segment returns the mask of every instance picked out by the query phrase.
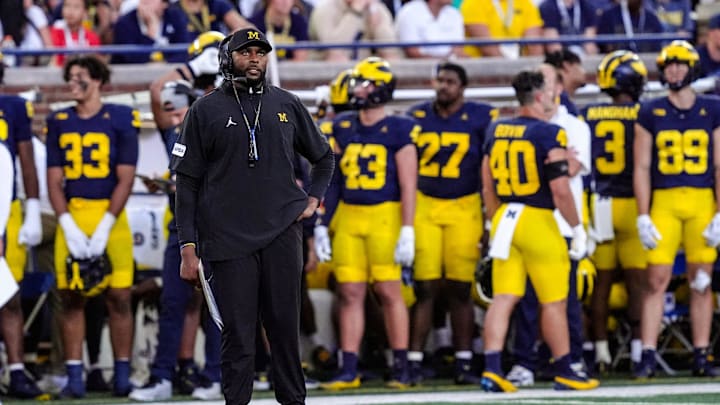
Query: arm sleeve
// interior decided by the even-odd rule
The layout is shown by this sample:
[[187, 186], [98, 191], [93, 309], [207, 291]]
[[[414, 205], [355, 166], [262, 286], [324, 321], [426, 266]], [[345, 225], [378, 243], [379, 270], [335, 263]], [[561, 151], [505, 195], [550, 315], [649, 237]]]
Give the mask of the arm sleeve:
[[0, 173], [4, 173], [0, 178], [0, 239], [4, 236], [8, 218], [9, 218], [10, 208], [12, 197], [14, 174], [13, 172], [14, 166], [11, 156], [6, 146], [0, 143]]
[[[204, 174], [206, 165], [205, 156], [202, 143], [200, 128], [195, 107], [198, 104], [194, 104], [186, 115], [182, 131], [179, 138], [172, 147], [170, 165], [170, 169], [196, 178], [201, 178]], [[206, 132], [209, 137], [210, 132]]]
[[308, 194], [321, 200], [325, 193], [332, 178], [334, 165], [334, 155], [328, 147], [327, 153], [319, 160], [313, 163], [313, 166], [311, 172], [311, 186]]
[[342, 178], [338, 169], [332, 175], [332, 177], [323, 201], [324, 212], [320, 219], [321, 224], [328, 227], [332, 219], [339, 202], [341, 194], [341, 184]]
[[195, 220], [197, 208], [197, 202], [199, 194], [199, 179], [180, 173], [178, 173], [176, 178], [175, 211], [175, 217], [178, 235], [178, 239], [181, 245], [188, 242], [194, 242], [198, 239], [195, 225]]

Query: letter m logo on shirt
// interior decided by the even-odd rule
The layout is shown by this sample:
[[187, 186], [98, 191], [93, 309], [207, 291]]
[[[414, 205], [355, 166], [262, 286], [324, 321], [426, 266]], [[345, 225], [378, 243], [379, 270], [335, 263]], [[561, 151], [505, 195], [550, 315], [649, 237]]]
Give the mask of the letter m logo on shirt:
[[289, 122], [287, 116], [287, 114], [283, 112], [279, 112], [281, 113], [277, 113], [279, 121], [282, 122]]

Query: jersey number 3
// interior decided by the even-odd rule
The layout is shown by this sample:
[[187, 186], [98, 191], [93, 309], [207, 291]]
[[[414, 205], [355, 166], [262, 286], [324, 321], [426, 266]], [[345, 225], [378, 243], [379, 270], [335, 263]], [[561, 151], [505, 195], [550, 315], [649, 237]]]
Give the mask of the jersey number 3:
[[524, 140], [516, 140], [512, 141], [505, 139], [495, 140], [490, 155], [490, 165], [493, 177], [497, 182], [496, 188], [498, 196], [526, 196], [535, 193], [540, 187], [540, 181], [538, 171], [536, 165], [536, 154], [534, 145], [530, 141]]
[[75, 132], [61, 134], [59, 140], [59, 145], [61, 149], [65, 150], [65, 154], [67, 163], [64, 167], [64, 172], [66, 179], [71, 180], [78, 179], [83, 176], [90, 179], [106, 178], [110, 173], [109, 163], [110, 155], [110, 144], [108, 136], [104, 133], [92, 132], [85, 133], [84, 135]]

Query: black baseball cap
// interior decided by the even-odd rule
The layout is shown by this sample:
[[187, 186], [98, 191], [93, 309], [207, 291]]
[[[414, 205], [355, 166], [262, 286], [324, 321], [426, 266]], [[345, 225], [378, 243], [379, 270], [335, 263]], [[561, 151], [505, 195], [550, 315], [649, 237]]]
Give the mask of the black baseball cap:
[[262, 32], [254, 28], [246, 28], [233, 33], [228, 45], [228, 51], [230, 52], [246, 48], [250, 46], [258, 46], [268, 52], [272, 51], [272, 47]]

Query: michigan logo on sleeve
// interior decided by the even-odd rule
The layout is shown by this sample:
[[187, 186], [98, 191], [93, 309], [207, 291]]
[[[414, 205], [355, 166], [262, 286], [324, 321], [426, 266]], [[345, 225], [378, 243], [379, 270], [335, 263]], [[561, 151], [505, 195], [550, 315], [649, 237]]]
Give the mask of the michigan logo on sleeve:
[[173, 147], [172, 154], [173, 155], [180, 157], [184, 157], [186, 150], [186, 146], [182, 144], [178, 143], [175, 143]]

